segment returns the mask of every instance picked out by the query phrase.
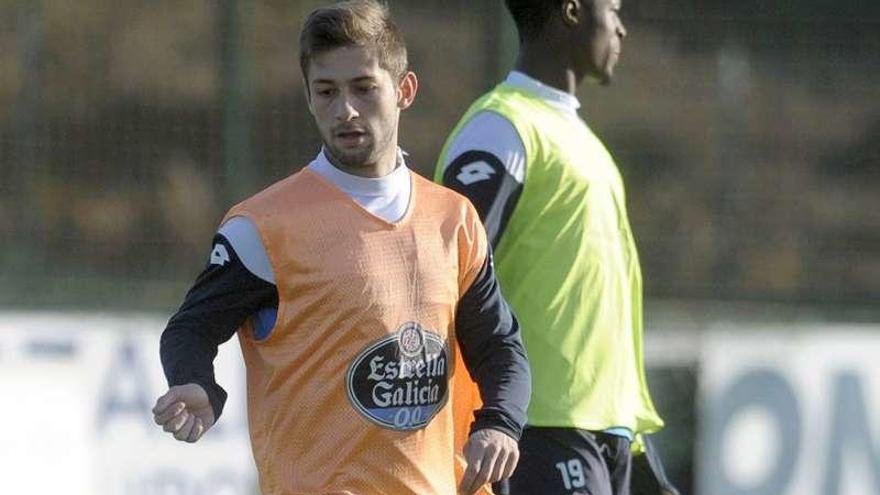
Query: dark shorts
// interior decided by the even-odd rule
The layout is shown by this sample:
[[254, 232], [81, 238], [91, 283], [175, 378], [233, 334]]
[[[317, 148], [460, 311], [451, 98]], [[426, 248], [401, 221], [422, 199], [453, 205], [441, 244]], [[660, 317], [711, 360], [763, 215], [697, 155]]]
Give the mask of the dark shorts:
[[527, 427], [519, 443], [520, 455], [519, 463], [508, 483], [510, 495], [630, 495], [631, 468], [630, 441], [623, 437], [597, 432], [566, 428]]

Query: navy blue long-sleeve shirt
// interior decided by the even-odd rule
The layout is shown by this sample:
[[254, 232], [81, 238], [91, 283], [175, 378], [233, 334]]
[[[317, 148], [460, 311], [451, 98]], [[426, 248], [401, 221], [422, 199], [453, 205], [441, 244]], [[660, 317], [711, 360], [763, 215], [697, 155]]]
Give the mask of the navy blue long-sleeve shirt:
[[[274, 321], [274, 311], [278, 304], [278, 293], [274, 283], [255, 274], [241, 259], [230, 241], [220, 232], [215, 237], [211, 260], [187, 294], [179, 310], [171, 318], [161, 338], [161, 360], [170, 386], [196, 382], [206, 390], [216, 418], [220, 417], [227, 394], [214, 378], [213, 362], [219, 345], [229, 340], [246, 320], [253, 317], [258, 338], [265, 338]], [[455, 320], [457, 337], [466, 366], [479, 388], [484, 407], [476, 412], [472, 431], [491, 427], [518, 439], [526, 420], [526, 408], [530, 392], [530, 373], [517, 322], [501, 293], [495, 275], [490, 252], [478, 276], [459, 301]]]

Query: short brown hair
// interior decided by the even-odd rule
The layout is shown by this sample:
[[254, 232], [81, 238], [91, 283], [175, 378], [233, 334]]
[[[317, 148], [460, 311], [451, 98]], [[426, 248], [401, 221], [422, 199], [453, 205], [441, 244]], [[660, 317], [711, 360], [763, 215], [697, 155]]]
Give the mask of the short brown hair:
[[300, 37], [300, 65], [304, 77], [308, 80], [308, 67], [313, 57], [327, 51], [346, 46], [362, 46], [373, 50], [379, 61], [380, 66], [391, 74], [395, 79], [399, 79], [406, 72], [408, 64], [406, 47], [402, 35], [392, 20], [388, 7], [373, 0], [348, 0], [314, 10], [305, 21]]

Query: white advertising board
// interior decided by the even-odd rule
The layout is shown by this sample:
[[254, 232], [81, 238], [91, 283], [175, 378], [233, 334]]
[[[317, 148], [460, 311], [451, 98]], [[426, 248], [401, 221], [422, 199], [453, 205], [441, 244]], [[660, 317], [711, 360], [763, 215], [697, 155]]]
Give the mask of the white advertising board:
[[698, 493], [704, 495], [864, 495], [880, 493], [880, 326], [791, 326], [784, 327], [748, 328], [742, 325], [714, 330], [704, 338], [700, 364], [701, 435], [697, 457]]
[[234, 339], [222, 347], [215, 364], [218, 381], [230, 395], [220, 420], [196, 445], [178, 442], [152, 422], [151, 409], [157, 397], [167, 389], [159, 360], [159, 336], [166, 322], [162, 318], [139, 316], [107, 316], [41, 313], [37, 314], [0, 314], [0, 424], [0, 493], [18, 494], [115, 495], [255, 495], [256, 476], [247, 433], [245, 406], [244, 370], [238, 344]]

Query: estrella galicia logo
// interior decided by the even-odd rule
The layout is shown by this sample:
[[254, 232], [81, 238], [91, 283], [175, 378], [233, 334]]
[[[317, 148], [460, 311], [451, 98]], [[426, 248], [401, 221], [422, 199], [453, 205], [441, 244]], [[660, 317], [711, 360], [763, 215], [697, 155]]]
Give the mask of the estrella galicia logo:
[[355, 409], [371, 421], [385, 428], [404, 431], [421, 429], [426, 426], [446, 403], [448, 386], [448, 349], [441, 337], [425, 329], [415, 322], [407, 322], [398, 331], [370, 345], [355, 358], [349, 367], [346, 379], [348, 396]]

